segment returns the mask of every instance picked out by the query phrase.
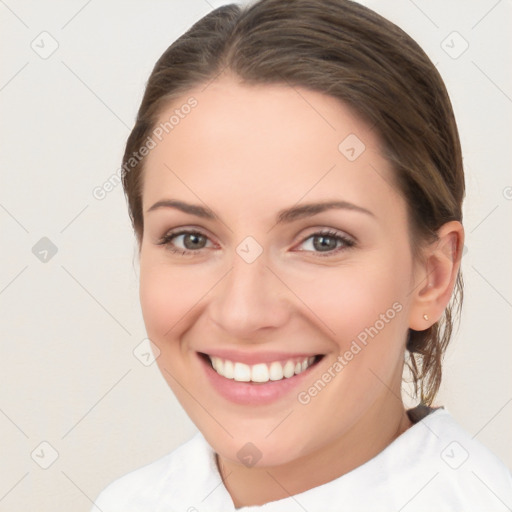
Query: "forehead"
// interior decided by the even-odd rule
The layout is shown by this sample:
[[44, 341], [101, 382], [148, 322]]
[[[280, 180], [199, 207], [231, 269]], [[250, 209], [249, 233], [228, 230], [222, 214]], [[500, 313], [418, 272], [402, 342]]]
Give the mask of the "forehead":
[[363, 200], [364, 196], [397, 194], [389, 164], [381, 155], [379, 138], [375, 132], [348, 107], [337, 99], [315, 91], [286, 85], [245, 85], [228, 76], [190, 91], [174, 101], [161, 114], [152, 136], [156, 144], [147, 157], [143, 187], [143, 206], [145, 210], [165, 192], [195, 201], [203, 195], [227, 207], [226, 198], [244, 198], [247, 207], [264, 197], [266, 204], [271, 205], [272, 199], [295, 203], [305, 197], [309, 200], [342, 195], [345, 200]]

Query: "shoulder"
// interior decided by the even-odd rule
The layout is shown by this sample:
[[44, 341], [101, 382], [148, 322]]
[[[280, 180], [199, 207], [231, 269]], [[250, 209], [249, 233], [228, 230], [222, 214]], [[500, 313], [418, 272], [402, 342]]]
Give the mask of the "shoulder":
[[417, 424], [418, 430], [417, 434], [425, 441], [425, 448], [432, 448], [432, 455], [439, 456], [451, 470], [463, 467], [466, 463], [473, 469], [479, 467], [483, 469], [490, 467], [510, 478], [510, 471], [496, 455], [461, 426], [445, 408], [439, 408], [425, 418]]
[[175, 497], [186, 478], [197, 474], [197, 468], [209, 468], [211, 454], [205, 438], [198, 432], [194, 437], [171, 452], [153, 462], [128, 473], [109, 484], [100, 494], [95, 501], [92, 510], [106, 512], [130, 512], [152, 510], [156, 505], [166, 501], [171, 494]]
[[512, 475], [509, 468], [492, 452], [461, 426], [445, 408], [439, 408], [418, 422], [405, 433], [404, 441], [409, 437], [409, 443], [399, 443], [404, 456], [408, 455], [416, 459], [418, 463], [409, 474], [419, 484], [422, 477], [425, 488], [420, 494], [424, 504], [444, 503], [446, 510], [462, 509], [467, 510], [504, 510], [512, 505]]
[[375, 457], [352, 471], [312, 492], [306, 493], [301, 501], [309, 511], [324, 493], [333, 504], [342, 495], [346, 506], [371, 511], [446, 512], [494, 512], [510, 510], [512, 506], [512, 476], [510, 471], [500, 459], [462, 427], [445, 408], [437, 408], [420, 419]]

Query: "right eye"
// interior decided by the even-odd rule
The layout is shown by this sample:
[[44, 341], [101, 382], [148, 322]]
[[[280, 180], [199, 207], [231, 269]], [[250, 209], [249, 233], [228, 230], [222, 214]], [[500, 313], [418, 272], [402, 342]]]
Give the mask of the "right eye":
[[196, 230], [177, 230], [166, 233], [157, 243], [157, 245], [163, 245], [166, 249], [183, 256], [194, 256], [200, 253], [202, 249], [208, 248], [207, 247], [208, 242], [210, 242], [208, 237], [202, 233]]

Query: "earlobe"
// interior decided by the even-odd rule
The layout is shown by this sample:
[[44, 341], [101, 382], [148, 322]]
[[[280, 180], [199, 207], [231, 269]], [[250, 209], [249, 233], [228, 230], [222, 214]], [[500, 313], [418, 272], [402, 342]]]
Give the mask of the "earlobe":
[[413, 294], [410, 311], [409, 326], [412, 330], [422, 331], [428, 328], [440, 319], [451, 297], [460, 266], [460, 262], [464, 240], [464, 231], [461, 223], [457, 221], [450, 221], [442, 226], [437, 232], [438, 238], [423, 250], [422, 263], [418, 265], [418, 270], [415, 280], [416, 285]]

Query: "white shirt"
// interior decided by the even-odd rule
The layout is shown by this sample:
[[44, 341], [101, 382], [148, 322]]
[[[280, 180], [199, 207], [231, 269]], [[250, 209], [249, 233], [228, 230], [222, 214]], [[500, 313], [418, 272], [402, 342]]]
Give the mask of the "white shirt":
[[380, 512], [419, 512], [470, 511], [487, 512], [512, 510], [512, 475], [509, 469], [490, 451], [458, 425], [446, 409], [440, 408], [430, 413], [407, 430], [376, 456], [362, 465], [334, 480], [296, 495], [259, 506], [249, 506], [236, 509], [229, 494], [222, 481], [215, 460], [215, 453], [200, 433], [167, 455], [114, 481], [97, 498], [91, 512], [158, 512], [285, 512], [371, 511]]

